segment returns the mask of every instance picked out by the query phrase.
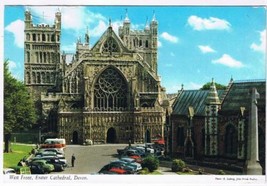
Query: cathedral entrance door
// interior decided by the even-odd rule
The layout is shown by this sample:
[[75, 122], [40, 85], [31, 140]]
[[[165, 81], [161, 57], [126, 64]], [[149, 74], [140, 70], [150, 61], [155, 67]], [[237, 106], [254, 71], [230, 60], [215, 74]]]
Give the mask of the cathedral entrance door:
[[73, 144], [78, 144], [78, 132], [76, 131], [74, 131], [72, 136], [72, 140]]
[[107, 134], [107, 143], [115, 143], [116, 141], [116, 130], [112, 127], [108, 129]]

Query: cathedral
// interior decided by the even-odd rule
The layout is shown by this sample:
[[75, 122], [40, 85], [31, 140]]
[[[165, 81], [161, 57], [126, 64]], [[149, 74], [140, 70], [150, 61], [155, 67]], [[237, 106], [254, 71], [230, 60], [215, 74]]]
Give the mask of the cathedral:
[[57, 137], [66, 139], [67, 144], [83, 144], [88, 140], [95, 144], [100, 143], [137, 143], [150, 142], [164, 136], [164, 126], [166, 122], [166, 112], [170, 106], [165, 91], [157, 72], [157, 55], [158, 23], [154, 15], [150, 23], [147, 23], [143, 30], [131, 30], [131, 22], [127, 14], [116, 35], [110, 22], [106, 30], [96, 43], [90, 47], [90, 35], [85, 33], [84, 42], [79, 38], [76, 44], [76, 52], [73, 56], [71, 62], [67, 62], [67, 55], [61, 52], [61, 12], [56, 12], [53, 26], [44, 23], [38, 24], [33, 24], [31, 11], [25, 10], [25, 37], [24, 82], [33, 98], [39, 113], [42, 132], [53, 132]]

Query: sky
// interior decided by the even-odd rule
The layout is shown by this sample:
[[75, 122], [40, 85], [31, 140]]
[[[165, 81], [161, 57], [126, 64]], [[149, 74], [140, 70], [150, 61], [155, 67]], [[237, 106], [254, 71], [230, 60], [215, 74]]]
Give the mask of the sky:
[[185, 90], [198, 89], [214, 78], [215, 82], [220, 84], [227, 85], [232, 77], [235, 80], [265, 79], [266, 43], [266, 9], [261, 6], [159, 6], [48, 6], [10, 6], [6, 5], [4, 8], [4, 59], [9, 59], [9, 68], [14, 77], [23, 81], [24, 75], [24, 13], [27, 8], [31, 11], [34, 24], [45, 23], [52, 25], [54, 22], [55, 11], [60, 10], [62, 14], [61, 51], [67, 53], [75, 53], [76, 44], [77, 38], [81, 37], [83, 42], [84, 35], [88, 27], [90, 38], [90, 46], [94, 45], [108, 27], [110, 19], [114, 31], [117, 33], [119, 25], [121, 25], [127, 12], [133, 30], [143, 30], [147, 21], [151, 22], [154, 13], [158, 22], [158, 75], [161, 76], [161, 85], [166, 88], [167, 93], [175, 93], [180, 90], [182, 83]]

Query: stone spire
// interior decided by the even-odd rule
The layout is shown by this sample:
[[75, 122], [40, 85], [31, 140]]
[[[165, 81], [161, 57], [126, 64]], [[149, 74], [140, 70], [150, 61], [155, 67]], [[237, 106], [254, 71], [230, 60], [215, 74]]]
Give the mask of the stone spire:
[[219, 99], [215, 84], [214, 80], [212, 77], [211, 87], [210, 85], [210, 90], [206, 99], [206, 104], [211, 105], [220, 105], [221, 103]]
[[157, 22], [155, 12], [156, 11], [153, 11], [153, 15], [152, 22], [158, 23]]
[[87, 28], [85, 35], [85, 43], [88, 44], [89, 44], [89, 36], [88, 25]]
[[148, 17], [146, 21], [145, 31], [151, 30], [150, 29], [148, 21]]
[[125, 17], [124, 22], [125, 23], [130, 23], [130, 20], [128, 16], [128, 10], [126, 9]]

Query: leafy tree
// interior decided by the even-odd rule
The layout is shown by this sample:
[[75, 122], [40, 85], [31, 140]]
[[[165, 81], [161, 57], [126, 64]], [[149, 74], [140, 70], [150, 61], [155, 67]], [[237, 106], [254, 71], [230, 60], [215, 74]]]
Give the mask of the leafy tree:
[[7, 59], [4, 63], [4, 135], [5, 147], [4, 152], [9, 152], [9, 143], [11, 136], [11, 132], [18, 131], [29, 128], [36, 122], [36, 115], [33, 101], [27, 91], [26, 87], [22, 82], [15, 79], [9, 71], [8, 66], [8, 62]]
[[[215, 86], [217, 90], [225, 90], [226, 88], [226, 86], [221, 84], [215, 83]], [[210, 82], [206, 83], [206, 84], [202, 86], [203, 87], [199, 89], [202, 90], [209, 90], [212, 83]]]

